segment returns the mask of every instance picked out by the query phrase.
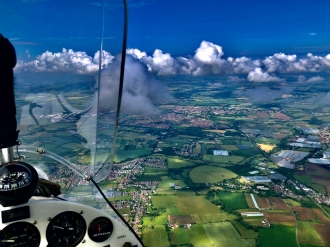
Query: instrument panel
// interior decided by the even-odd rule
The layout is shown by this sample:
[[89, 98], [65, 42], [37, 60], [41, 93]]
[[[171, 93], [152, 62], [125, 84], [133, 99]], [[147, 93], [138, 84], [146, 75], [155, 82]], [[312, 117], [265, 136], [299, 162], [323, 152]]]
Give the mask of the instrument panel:
[[77, 246], [94, 247], [110, 247], [114, 246], [119, 247], [143, 247], [129, 229], [110, 216], [103, 212], [88, 206], [72, 202], [60, 200], [53, 198], [32, 197], [29, 202], [18, 206], [6, 207], [0, 207], [1, 215], [0, 223], [1, 228], [0, 239], [0, 247], [22, 246], [27, 247], [73, 247]]

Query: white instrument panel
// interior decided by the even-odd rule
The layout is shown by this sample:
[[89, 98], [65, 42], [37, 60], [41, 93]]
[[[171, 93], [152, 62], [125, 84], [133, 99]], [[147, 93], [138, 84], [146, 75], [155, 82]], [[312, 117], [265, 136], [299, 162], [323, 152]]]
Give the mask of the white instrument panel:
[[[16, 222], [28, 222], [33, 224], [39, 231], [41, 239], [39, 247], [49, 247], [46, 236], [46, 229], [52, 219], [59, 214], [65, 212], [75, 212], [82, 216], [86, 223], [86, 231], [83, 238], [79, 244], [73, 246], [84, 247], [143, 247], [139, 242], [131, 231], [110, 216], [103, 212], [94, 208], [84, 205], [72, 202], [52, 198], [32, 197], [29, 202], [21, 205], [8, 207], [0, 207], [1, 214], [0, 215], [0, 229], [2, 230], [9, 225]], [[108, 239], [102, 242], [94, 242], [89, 236], [88, 229], [91, 222], [98, 217], [106, 217], [112, 222], [113, 228], [112, 233]], [[30, 214], [29, 218], [3, 223], [7, 221], [2, 217], [5, 215], [4, 211], [18, 209], [28, 205]], [[61, 246], [65, 246], [62, 242]]]

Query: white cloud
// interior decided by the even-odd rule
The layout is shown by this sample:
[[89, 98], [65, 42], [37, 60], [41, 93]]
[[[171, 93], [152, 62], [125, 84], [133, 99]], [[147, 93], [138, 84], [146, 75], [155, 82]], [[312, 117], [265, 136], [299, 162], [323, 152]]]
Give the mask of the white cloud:
[[[173, 58], [171, 54], [158, 49], [155, 50], [152, 55], [138, 49], [127, 49], [127, 53], [138, 59], [147, 66], [149, 72], [158, 75], [177, 75], [179, 74], [196, 76], [210, 74], [244, 75], [248, 75], [249, 81], [280, 81], [280, 79], [272, 74], [291, 73], [307, 73], [330, 72], [330, 54], [323, 57], [308, 53], [305, 57], [299, 58], [294, 54], [277, 53], [262, 60], [258, 59], [252, 59], [244, 56], [235, 58], [232, 57], [224, 58], [224, 53], [222, 47], [213, 43], [206, 41], [202, 41], [200, 45], [196, 50], [193, 56]], [[55, 53], [47, 52], [40, 55], [30, 62], [25, 62], [19, 61], [15, 72], [24, 71], [49, 72], [62, 71], [84, 74], [90, 74], [95, 73], [98, 69], [98, 52], [92, 57], [81, 51], [76, 51], [63, 49], [62, 52]], [[106, 67], [112, 62], [113, 56], [109, 53], [103, 50], [103, 58], [102, 67]]]
[[320, 82], [324, 80], [325, 79], [319, 76], [316, 76], [314, 77], [309, 78], [306, 82], [308, 83], [315, 82]]
[[[36, 57], [36, 59], [30, 62], [19, 61], [15, 68], [15, 72], [26, 71], [31, 72], [67, 72], [79, 74], [93, 74], [98, 71], [99, 67], [99, 52], [95, 53], [94, 57], [89, 56], [84, 52], [76, 52], [71, 49], [67, 50], [63, 48], [62, 52], [54, 53], [47, 51]], [[102, 67], [107, 67], [112, 61], [114, 57], [106, 51], [102, 51], [102, 59], [101, 63]]]
[[250, 72], [249, 72], [248, 76], [248, 80], [252, 82], [279, 82], [283, 80], [277, 77], [273, 76], [266, 72], [262, 72], [262, 69], [260, 68], [255, 68], [255, 70]]

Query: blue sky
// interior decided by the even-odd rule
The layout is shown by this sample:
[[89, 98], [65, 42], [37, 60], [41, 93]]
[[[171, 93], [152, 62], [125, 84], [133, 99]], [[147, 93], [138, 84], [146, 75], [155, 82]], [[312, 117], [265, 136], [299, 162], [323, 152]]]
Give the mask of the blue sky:
[[[156, 48], [175, 56], [193, 54], [203, 40], [222, 46], [225, 56], [240, 56], [244, 55], [249, 57], [270, 55], [280, 52], [297, 54], [310, 52], [324, 55], [330, 53], [330, 0], [290, 0], [286, 1], [260, 0], [233, 0], [229, 1], [211, 0], [129, 0], [129, 33], [128, 46], [151, 54]], [[99, 43], [101, 16], [101, 0], [88, 1], [84, 0], [12, 0], [0, 2], [0, 7], [3, 11], [0, 16], [0, 32], [12, 39], [20, 54], [27, 50], [33, 54], [37, 54], [46, 50], [59, 51], [64, 47], [94, 53]], [[122, 20], [122, 11], [121, 0], [106, 0], [107, 5], [105, 23], [105, 47], [114, 52], [118, 52], [121, 42]]]

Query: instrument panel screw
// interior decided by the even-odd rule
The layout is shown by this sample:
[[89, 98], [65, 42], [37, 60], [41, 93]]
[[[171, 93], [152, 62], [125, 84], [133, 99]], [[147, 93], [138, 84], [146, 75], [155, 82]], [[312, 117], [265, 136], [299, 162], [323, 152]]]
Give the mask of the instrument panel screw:
[[85, 238], [82, 242], [83, 243], [87, 242], [86, 241]]
[[83, 214], [83, 212], [84, 211], [80, 210], [79, 214]]
[[48, 217], [47, 220], [50, 221], [52, 220], [52, 217]]
[[35, 220], [33, 220], [32, 224], [37, 224], [37, 221]]

